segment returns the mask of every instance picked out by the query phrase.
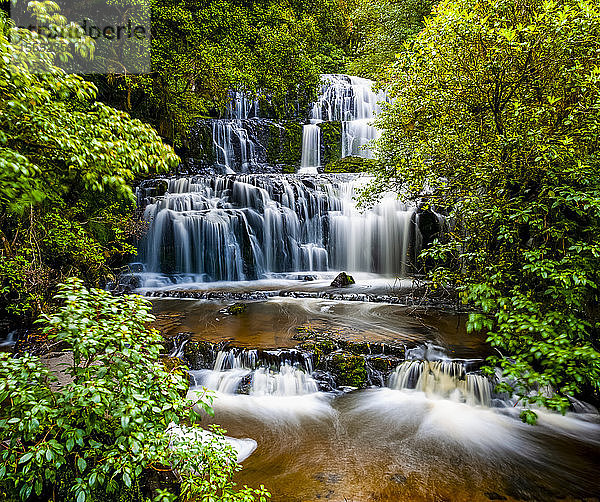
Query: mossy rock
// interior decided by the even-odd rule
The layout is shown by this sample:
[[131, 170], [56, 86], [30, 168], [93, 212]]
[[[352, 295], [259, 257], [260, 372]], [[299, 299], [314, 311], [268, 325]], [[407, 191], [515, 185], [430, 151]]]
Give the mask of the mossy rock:
[[368, 374], [365, 359], [364, 357], [347, 352], [340, 351], [330, 355], [327, 360], [327, 370], [333, 374], [337, 382], [338, 386], [349, 386], [358, 388], [362, 388], [366, 387]]
[[248, 308], [248, 305], [244, 303], [239, 303], [239, 302], [224, 308], [223, 312], [230, 315], [239, 315], [247, 312]]
[[342, 272], [338, 274], [338, 276], [331, 282], [331, 287], [339, 288], [355, 284], [355, 282], [354, 278], [345, 272]]
[[324, 168], [324, 173], [358, 173], [367, 171], [375, 167], [377, 163], [375, 160], [354, 156], [348, 156], [328, 163]]
[[336, 351], [340, 348], [336, 341], [324, 338], [326, 339], [312, 340], [307, 340], [298, 345], [297, 348], [304, 351], [311, 352], [313, 356], [313, 363], [315, 368], [321, 367], [325, 361], [326, 356]]
[[268, 127], [267, 150], [267, 162], [272, 165], [281, 164], [283, 173], [295, 173], [296, 167], [300, 164], [302, 147], [302, 125], [292, 121], [283, 121], [281, 122], [269, 122]]
[[369, 357], [368, 360], [369, 365], [375, 370], [380, 371], [378, 372], [388, 373], [394, 370], [403, 360], [403, 359], [393, 356], [380, 356], [378, 355], [373, 357]]
[[318, 126], [321, 130], [322, 164], [326, 165], [340, 160], [342, 153], [342, 123], [338, 121], [328, 122], [321, 122]]
[[215, 345], [209, 342], [199, 341], [190, 341], [183, 347], [183, 355], [185, 360], [190, 368], [191, 369], [211, 368], [214, 362], [215, 352]]

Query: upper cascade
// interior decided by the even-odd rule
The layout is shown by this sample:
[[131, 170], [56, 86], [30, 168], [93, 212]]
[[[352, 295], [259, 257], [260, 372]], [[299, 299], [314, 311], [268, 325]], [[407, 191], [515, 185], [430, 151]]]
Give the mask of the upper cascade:
[[321, 78], [321, 91], [319, 99], [313, 105], [310, 115], [310, 121], [337, 121], [346, 122], [360, 120], [372, 120], [382, 109], [380, 105], [388, 100], [385, 91], [374, 92], [372, 88], [374, 83], [372, 80], [358, 77], [340, 74], [323, 74]]
[[[270, 106], [268, 100], [264, 101], [242, 91], [231, 91], [229, 101], [222, 118], [201, 119], [191, 133], [191, 157], [202, 166], [211, 168], [222, 174], [280, 172], [293, 172], [300, 166], [299, 174], [316, 174], [321, 167], [342, 157], [353, 156], [373, 158], [370, 141], [378, 138], [380, 134], [373, 122], [388, 99], [385, 91], [373, 91], [374, 81], [362, 78], [339, 74], [326, 74], [322, 76], [317, 100], [304, 112], [306, 119], [299, 121], [279, 121], [270, 116]], [[303, 112], [296, 110], [301, 117]]]
[[379, 138], [380, 132], [372, 122], [382, 110], [382, 104], [388, 101], [387, 94], [383, 91], [374, 92], [373, 87], [374, 81], [358, 77], [340, 74], [323, 74], [321, 78], [321, 90], [319, 98], [312, 106], [309, 118], [310, 123], [305, 125], [303, 131], [301, 166], [300, 173], [313, 174], [322, 166], [321, 156], [322, 144], [322, 136], [320, 124], [324, 122], [341, 122], [341, 157], [354, 156], [366, 158], [373, 158], [373, 152], [370, 146], [371, 142]]

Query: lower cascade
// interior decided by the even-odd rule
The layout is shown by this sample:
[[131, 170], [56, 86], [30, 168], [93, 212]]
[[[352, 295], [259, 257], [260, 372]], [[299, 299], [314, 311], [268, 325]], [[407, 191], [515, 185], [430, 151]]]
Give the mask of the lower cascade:
[[[211, 368], [197, 368], [190, 371], [193, 388], [202, 387], [225, 394], [247, 394], [253, 396], [297, 396], [339, 389], [335, 382], [344, 379], [345, 375], [325, 370], [315, 371], [312, 351], [288, 349], [258, 351], [258, 350], [232, 348], [213, 351], [211, 358], [215, 360]], [[364, 364], [369, 376], [366, 380], [373, 386], [386, 386], [391, 389], [401, 391], [414, 390], [430, 397], [447, 399], [474, 406], [503, 407], [513, 403], [494, 394], [492, 382], [475, 369], [481, 362], [477, 360], [428, 359], [406, 359], [386, 374], [377, 370], [371, 362], [372, 358], [379, 359], [386, 354], [371, 353], [364, 356]], [[412, 357], [410, 349], [406, 357]], [[318, 366], [328, 367], [327, 363]], [[204, 360], [205, 365], [211, 362]]]
[[234, 394], [244, 390], [250, 395], [259, 396], [293, 396], [314, 393], [319, 390], [317, 383], [310, 374], [312, 370], [312, 365], [310, 357], [303, 357], [294, 352], [286, 351], [274, 351], [259, 359], [257, 350], [242, 351], [236, 349], [225, 351], [218, 351], [213, 368], [192, 371], [191, 376], [195, 387], [202, 386], [215, 391], [227, 394]]
[[493, 387], [490, 381], [482, 375], [475, 373], [466, 373], [464, 365], [458, 362], [449, 360], [443, 361], [409, 360], [399, 365], [390, 377], [388, 386], [393, 389], [413, 389], [423, 392], [428, 395], [441, 397], [473, 405], [491, 406], [492, 402], [492, 393]]

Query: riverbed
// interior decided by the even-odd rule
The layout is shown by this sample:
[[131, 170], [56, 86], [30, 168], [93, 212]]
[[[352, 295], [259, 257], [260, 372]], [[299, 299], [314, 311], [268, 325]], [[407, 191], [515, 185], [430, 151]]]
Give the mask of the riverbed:
[[[245, 461], [236, 481], [253, 486], [266, 485], [276, 501], [439, 501], [534, 500], [597, 500], [600, 459], [600, 419], [596, 413], [569, 413], [565, 416], [541, 410], [537, 426], [522, 424], [516, 400], [496, 398], [485, 404], [470, 401], [462, 381], [468, 376], [439, 372], [431, 365], [428, 379], [399, 388], [388, 380], [383, 386], [360, 389], [345, 388], [324, 392], [311, 385], [308, 369], [284, 365], [279, 368], [244, 368], [244, 362], [196, 371], [200, 375], [190, 395], [210, 381], [215, 388], [214, 422], [224, 427], [232, 437], [255, 439], [259, 448]], [[407, 358], [439, 360], [458, 364], [483, 358], [491, 353], [481, 336], [465, 333], [465, 316], [447, 311], [381, 303], [273, 296], [266, 300], [245, 302], [246, 308], [241, 314], [229, 315], [226, 308], [235, 301], [153, 299], [158, 326], [170, 337], [185, 334], [193, 340], [208, 341], [242, 350], [292, 348], [300, 343], [294, 336], [299, 325], [330, 331], [347, 340], [402, 344], [407, 347]], [[249, 382], [245, 390], [230, 383], [237, 378]], [[222, 386], [223, 378], [229, 378], [227, 386]]]

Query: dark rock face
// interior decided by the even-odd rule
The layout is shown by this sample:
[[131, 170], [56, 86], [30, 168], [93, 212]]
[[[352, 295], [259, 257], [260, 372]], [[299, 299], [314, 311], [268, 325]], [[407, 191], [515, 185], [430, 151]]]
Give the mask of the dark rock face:
[[441, 235], [442, 229], [438, 216], [434, 212], [429, 209], [419, 211], [417, 215], [417, 226], [421, 234], [423, 241], [423, 247], [426, 248], [437, 238]]
[[218, 346], [209, 342], [199, 341], [188, 341], [183, 348], [183, 357], [188, 364], [189, 367], [193, 369], [198, 368], [208, 368], [213, 365], [219, 348]]
[[339, 288], [355, 284], [355, 281], [352, 276], [348, 275], [346, 272], [342, 272], [331, 282], [331, 287]]

